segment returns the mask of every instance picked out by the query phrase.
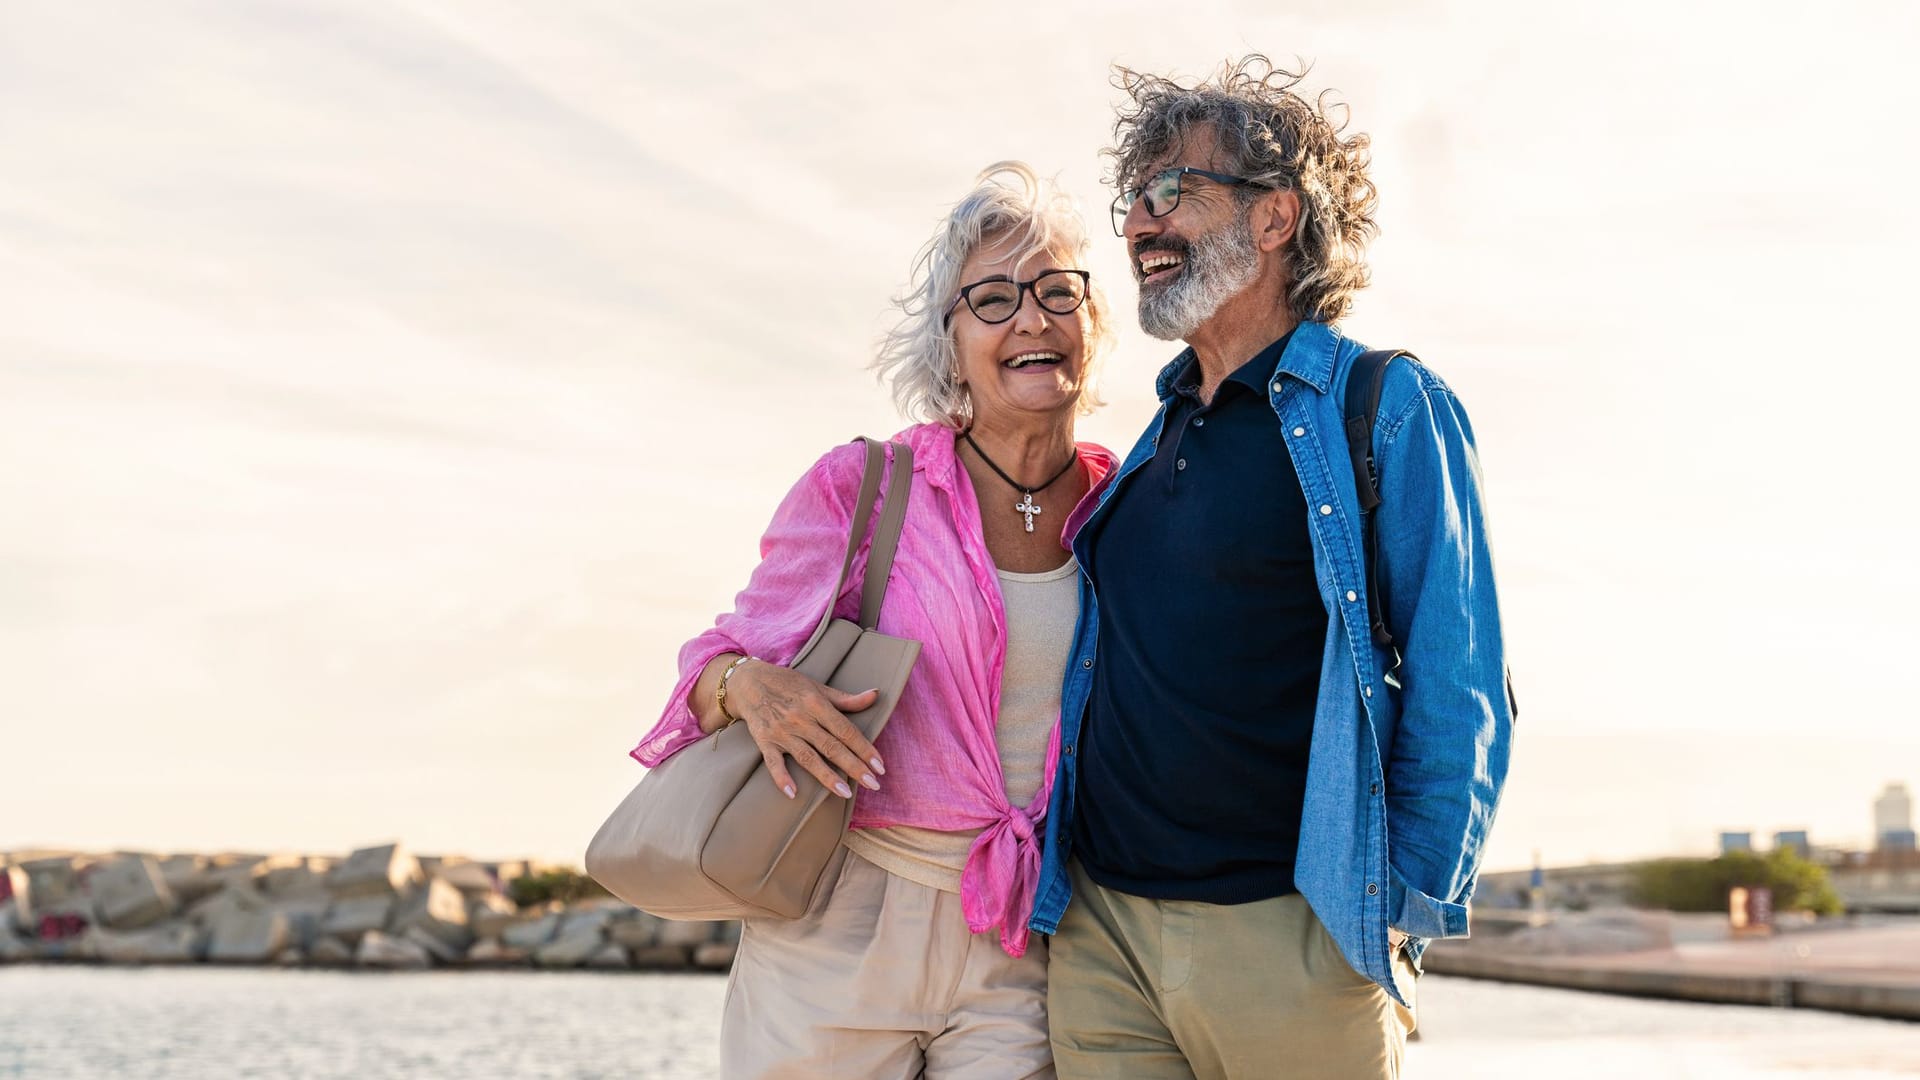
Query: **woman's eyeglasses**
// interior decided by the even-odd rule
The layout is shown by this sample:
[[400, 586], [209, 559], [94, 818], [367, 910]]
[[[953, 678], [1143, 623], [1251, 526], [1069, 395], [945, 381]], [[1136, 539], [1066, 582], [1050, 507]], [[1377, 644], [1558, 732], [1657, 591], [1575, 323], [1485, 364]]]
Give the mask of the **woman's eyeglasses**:
[[943, 328], [950, 325], [954, 310], [963, 302], [981, 322], [992, 325], [1003, 323], [1014, 317], [1024, 300], [1023, 293], [1030, 292], [1043, 310], [1058, 315], [1074, 313], [1085, 301], [1089, 290], [1090, 272], [1083, 270], [1055, 270], [1044, 273], [1029, 281], [1017, 281], [1004, 277], [989, 278], [963, 286], [943, 317]]

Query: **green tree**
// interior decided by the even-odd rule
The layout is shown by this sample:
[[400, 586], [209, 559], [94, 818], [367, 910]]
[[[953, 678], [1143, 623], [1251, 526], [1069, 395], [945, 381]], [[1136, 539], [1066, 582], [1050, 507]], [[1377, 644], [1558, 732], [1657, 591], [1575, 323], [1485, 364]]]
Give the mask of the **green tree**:
[[507, 888], [508, 897], [520, 908], [535, 906], [556, 900], [570, 904], [584, 899], [610, 895], [605, 888], [589, 876], [569, 868], [561, 868], [512, 879]]
[[1825, 867], [1801, 857], [1791, 849], [1777, 848], [1764, 856], [1744, 851], [1730, 852], [1714, 859], [1663, 859], [1640, 864], [1636, 869], [1632, 899], [1641, 906], [1678, 911], [1706, 912], [1727, 910], [1729, 894], [1734, 886], [1770, 888], [1775, 911], [1806, 911], [1823, 915], [1837, 914], [1844, 910]]

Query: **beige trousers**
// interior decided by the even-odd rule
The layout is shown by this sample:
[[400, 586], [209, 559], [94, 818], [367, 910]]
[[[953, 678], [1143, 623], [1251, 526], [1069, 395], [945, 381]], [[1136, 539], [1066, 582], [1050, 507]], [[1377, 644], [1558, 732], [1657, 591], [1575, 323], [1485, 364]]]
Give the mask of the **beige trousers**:
[[[1239, 905], [1145, 899], [1105, 889], [1089, 879], [1076, 862], [1072, 866], [1074, 897], [1051, 943], [1049, 1003], [1055, 1057], [1060, 1077], [1142, 1080], [1286, 1077], [1290, 1080], [1397, 1078], [1414, 1014], [1350, 966], [1302, 896], [1292, 895]], [[1395, 955], [1396, 985], [1411, 1003], [1416, 975], [1410, 959]]]
[[730, 1080], [770, 1078], [968, 1078], [1017, 1080], [1054, 1077], [1046, 1016], [1047, 945], [1035, 934], [1024, 958], [1011, 958], [999, 946], [998, 933], [971, 934], [958, 896], [897, 877], [848, 852], [830, 900], [816, 916], [798, 920], [747, 920], [728, 985], [721, 1032], [722, 1076]]

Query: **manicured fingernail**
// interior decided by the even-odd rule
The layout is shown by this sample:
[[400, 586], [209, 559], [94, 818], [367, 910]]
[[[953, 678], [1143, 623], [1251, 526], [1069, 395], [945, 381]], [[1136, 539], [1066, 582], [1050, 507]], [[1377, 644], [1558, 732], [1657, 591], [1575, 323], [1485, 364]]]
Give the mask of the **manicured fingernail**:
[[877, 756], [870, 759], [868, 763], [876, 774], [885, 775], [886, 770], [881, 760]]
[[842, 798], [852, 798], [852, 792], [846, 783], [842, 782], [835, 782], [834, 789]]
[[791, 785], [787, 785], [783, 789], [784, 794], [790, 799], [794, 798], [796, 794], [795, 788]]
[[862, 774], [861, 779], [861, 783], [871, 790], [877, 791], [881, 789], [877, 780], [870, 774]]

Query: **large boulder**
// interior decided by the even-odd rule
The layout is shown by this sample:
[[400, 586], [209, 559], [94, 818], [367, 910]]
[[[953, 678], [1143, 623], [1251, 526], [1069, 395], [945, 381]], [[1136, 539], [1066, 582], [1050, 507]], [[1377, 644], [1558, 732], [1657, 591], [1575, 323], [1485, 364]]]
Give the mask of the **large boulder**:
[[158, 860], [161, 875], [169, 890], [181, 904], [191, 905], [225, 886], [226, 879], [214, 871], [210, 860], [203, 855], [177, 854]]
[[442, 942], [450, 949], [462, 952], [472, 943], [474, 935], [468, 924], [467, 901], [459, 890], [441, 878], [434, 878], [415, 895], [407, 898], [393, 917], [388, 929], [399, 935], [416, 928]]
[[340, 938], [332, 937], [322, 937], [313, 942], [308, 951], [308, 959], [316, 965], [329, 966], [344, 966], [352, 963], [354, 956], [353, 946]]
[[334, 900], [329, 906], [319, 928], [321, 934], [340, 937], [350, 941], [356, 941], [367, 932], [385, 929], [396, 902], [391, 894]]
[[270, 902], [250, 885], [245, 883], [224, 887], [219, 891], [198, 901], [187, 910], [186, 914], [189, 919], [204, 927], [209, 927], [216, 921], [230, 914], [266, 911], [270, 906]]
[[203, 958], [208, 938], [207, 932], [190, 922], [179, 921], [145, 929], [129, 931], [118, 931], [96, 928], [91, 935], [96, 959], [111, 963], [150, 964], [194, 962]]
[[718, 924], [710, 922], [699, 922], [663, 920], [657, 931], [655, 943], [660, 945], [683, 946], [691, 949], [713, 940]]
[[530, 950], [505, 945], [500, 940], [482, 940], [473, 946], [466, 955], [466, 962], [472, 966], [516, 966], [525, 964], [530, 956]]
[[433, 876], [457, 889], [470, 900], [496, 895], [499, 891], [498, 883], [484, 864], [468, 862], [453, 864], [442, 864]]
[[270, 856], [255, 872], [255, 878], [261, 891], [275, 899], [329, 895], [326, 883], [328, 860], [295, 855]]
[[626, 949], [616, 944], [608, 943], [592, 954], [585, 960], [585, 967], [602, 970], [625, 970], [631, 968], [632, 964]]
[[269, 909], [227, 913], [211, 924], [206, 956], [210, 962], [242, 963], [266, 963], [289, 946], [291, 939], [287, 916], [277, 911]]
[[608, 924], [606, 932], [610, 940], [630, 949], [648, 947], [656, 943], [659, 928], [664, 920], [643, 912], [635, 911], [631, 916], [616, 919]]
[[355, 961], [361, 967], [388, 969], [423, 969], [431, 966], [431, 956], [423, 947], [415, 943], [397, 939], [376, 930], [363, 935], [356, 950]]
[[497, 938], [510, 926], [519, 921], [518, 909], [512, 902], [501, 896], [492, 894], [472, 899], [468, 909], [468, 926], [478, 938]]
[[652, 945], [631, 950], [634, 966], [646, 970], [681, 970], [690, 965], [690, 950], [686, 946], [672, 945]]
[[10, 928], [23, 933], [29, 932], [35, 923], [30, 878], [25, 869], [18, 866], [7, 866], [0, 869], [0, 932], [4, 932]]
[[82, 909], [88, 906], [81, 893], [79, 875], [73, 859], [60, 856], [26, 861], [17, 866], [27, 877], [25, 889], [16, 889], [16, 895], [26, 897], [31, 903], [31, 917], [35, 923], [46, 914]]
[[401, 940], [417, 945], [426, 950], [432, 959], [441, 965], [450, 965], [460, 963], [464, 958], [464, 952], [449, 945], [431, 932], [418, 925], [407, 927], [401, 935]]
[[308, 948], [321, 934], [331, 903], [325, 893], [276, 897], [269, 900], [272, 909], [285, 917], [288, 923], [291, 943], [303, 949]]
[[533, 958], [537, 964], [544, 967], [561, 968], [579, 967], [607, 943], [597, 926], [583, 926], [570, 933], [557, 937], [549, 943], [534, 950]]
[[589, 931], [600, 935], [618, 914], [623, 914], [622, 909], [605, 906], [571, 908], [562, 913], [562, 920], [556, 936], [564, 937]]
[[329, 871], [325, 880], [328, 889], [336, 899], [350, 899], [364, 897], [395, 897], [424, 881], [417, 860], [398, 843], [356, 850]]
[[129, 855], [107, 861], [94, 867], [88, 877], [88, 890], [92, 896], [98, 924], [115, 929], [135, 929], [151, 925], [171, 916], [179, 906], [162, 875], [157, 860], [147, 855]]
[[516, 948], [531, 949], [544, 945], [552, 940], [562, 921], [561, 914], [549, 914], [544, 916], [508, 927], [501, 933], [501, 940], [505, 945]]

